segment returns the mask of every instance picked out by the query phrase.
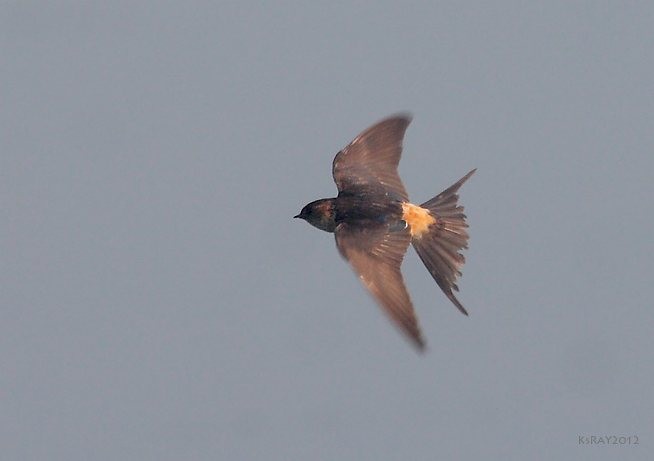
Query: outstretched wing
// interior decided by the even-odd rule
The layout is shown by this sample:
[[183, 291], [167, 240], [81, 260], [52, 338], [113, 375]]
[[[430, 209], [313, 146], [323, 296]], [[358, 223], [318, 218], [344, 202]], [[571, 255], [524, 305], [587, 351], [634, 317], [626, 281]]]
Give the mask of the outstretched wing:
[[405, 132], [411, 120], [408, 115], [399, 115], [381, 121], [359, 134], [351, 143], [336, 155], [333, 162], [333, 177], [338, 189], [339, 193], [346, 193], [359, 194], [368, 190], [372, 190], [392, 194], [399, 200], [408, 201], [408, 196], [398, 174], [397, 169], [402, 151], [402, 143]]
[[400, 268], [405, 252], [412, 238], [408, 229], [391, 232], [388, 225], [382, 224], [361, 226], [342, 223], [335, 229], [336, 244], [341, 254], [351, 265], [365, 286], [390, 317], [421, 351], [425, 347], [409, 295], [404, 284]]

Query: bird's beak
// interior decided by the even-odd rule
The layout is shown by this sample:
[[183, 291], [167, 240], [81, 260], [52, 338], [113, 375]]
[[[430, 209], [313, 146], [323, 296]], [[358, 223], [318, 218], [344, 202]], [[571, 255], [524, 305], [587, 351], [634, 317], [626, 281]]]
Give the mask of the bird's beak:
[[300, 214], [297, 215], [292, 218], [301, 218]]

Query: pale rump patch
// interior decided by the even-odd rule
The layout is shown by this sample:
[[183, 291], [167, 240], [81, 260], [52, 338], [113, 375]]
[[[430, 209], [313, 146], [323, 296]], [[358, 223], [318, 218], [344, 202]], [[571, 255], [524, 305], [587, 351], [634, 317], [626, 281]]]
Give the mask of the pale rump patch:
[[411, 236], [417, 238], [421, 238], [422, 234], [428, 231], [428, 229], [431, 225], [436, 223], [436, 218], [426, 209], [408, 202], [402, 203], [403, 215], [403, 220], [409, 225]]

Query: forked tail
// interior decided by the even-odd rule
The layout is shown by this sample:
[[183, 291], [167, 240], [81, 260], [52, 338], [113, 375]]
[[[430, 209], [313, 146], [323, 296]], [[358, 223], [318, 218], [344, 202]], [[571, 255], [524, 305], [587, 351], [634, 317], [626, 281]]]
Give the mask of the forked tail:
[[466, 248], [469, 237], [466, 230], [468, 226], [465, 220], [464, 207], [459, 205], [457, 191], [463, 184], [476, 170], [475, 168], [450, 187], [420, 206], [427, 209], [435, 220], [426, 231], [414, 237], [412, 243], [420, 258], [436, 282], [445, 294], [463, 314], [468, 315], [467, 311], [454, 295], [452, 290], [459, 291], [456, 282], [457, 278], [462, 275], [461, 270], [466, 258], [459, 252]]

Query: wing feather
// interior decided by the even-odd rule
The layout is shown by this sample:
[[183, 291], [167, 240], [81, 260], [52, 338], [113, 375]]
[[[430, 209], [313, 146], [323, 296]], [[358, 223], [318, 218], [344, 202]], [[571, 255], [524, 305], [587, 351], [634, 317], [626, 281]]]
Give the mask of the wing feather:
[[410, 297], [406, 289], [400, 269], [405, 252], [411, 241], [411, 236], [408, 229], [397, 231], [390, 231], [387, 225], [373, 225], [360, 226], [342, 223], [336, 229], [335, 233], [337, 246], [342, 256], [349, 262], [363, 284], [396, 325], [407, 335], [418, 349], [424, 349], [424, 343]]
[[411, 120], [409, 115], [397, 115], [381, 121], [367, 129], [360, 134], [334, 158], [332, 171], [334, 180], [340, 194], [358, 194], [368, 190], [380, 191], [393, 195], [395, 199], [404, 201], [408, 200], [408, 195], [398, 174], [397, 169], [402, 151], [402, 143], [405, 132]]

